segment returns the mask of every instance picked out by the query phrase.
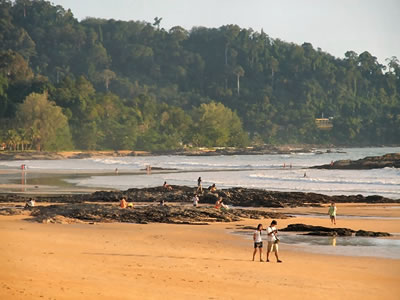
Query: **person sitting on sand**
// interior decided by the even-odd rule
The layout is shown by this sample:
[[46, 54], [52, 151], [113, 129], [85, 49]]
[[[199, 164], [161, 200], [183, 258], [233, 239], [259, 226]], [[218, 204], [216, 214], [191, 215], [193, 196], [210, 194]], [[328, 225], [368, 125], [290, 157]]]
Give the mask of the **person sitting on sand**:
[[127, 202], [125, 198], [123, 196], [120, 201], [120, 208], [127, 208]]
[[335, 205], [336, 204], [332, 202], [329, 208], [328, 213], [330, 217], [331, 223], [331, 224], [336, 225], [336, 215], [337, 209]]
[[278, 246], [279, 240], [277, 236], [277, 230], [275, 226], [277, 225], [277, 221], [275, 220], [273, 220], [270, 225], [267, 229], [268, 240], [267, 251], [267, 255], [266, 262], [269, 262], [269, 256], [270, 252], [275, 252], [275, 255], [278, 263], [282, 263], [278, 256]]
[[264, 261], [262, 259], [262, 252], [263, 244], [261, 236], [261, 232], [263, 229], [263, 228], [262, 224], [258, 224], [257, 229], [254, 233], [253, 235], [254, 247], [253, 258], [252, 260], [254, 261], [257, 250], [257, 248], [259, 249], [260, 261], [260, 262]]
[[229, 209], [229, 207], [223, 203], [223, 201], [222, 197], [218, 197], [220, 198], [216, 201], [215, 206], [216, 209], [227, 210]]
[[192, 200], [193, 200], [193, 206], [196, 207], [198, 206], [199, 198], [197, 195], [198, 194], [194, 194], [194, 196]]
[[168, 184], [166, 183], [168, 182], [164, 181], [163, 188], [167, 190], [172, 190], [172, 187]]
[[221, 206], [222, 202], [222, 197], [218, 197], [220, 198], [216, 201], [215, 206], [216, 209], [220, 209], [222, 205]]
[[29, 199], [26, 203], [24, 208], [27, 209], [33, 208], [35, 205], [35, 200], [33, 198], [29, 198]]
[[207, 189], [209, 190], [209, 191], [213, 193], [215, 193], [217, 190], [215, 183]]

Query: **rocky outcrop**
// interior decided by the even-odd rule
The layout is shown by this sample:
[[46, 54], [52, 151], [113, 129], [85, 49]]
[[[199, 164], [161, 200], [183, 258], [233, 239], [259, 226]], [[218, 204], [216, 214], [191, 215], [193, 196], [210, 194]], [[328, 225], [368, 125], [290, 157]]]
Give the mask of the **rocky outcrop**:
[[333, 162], [334, 163], [324, 165], [311, 167], [317, 169], [370, 169], [390, 167], [391, 168], [400, 168], [400, 153], [389, 153], [391, 154], [386, 154], [382, 156], [365, 157], [365, 158], [357, 160], [341, 160]]
[[357, 236], [372, 237], [387, 237], [392, 235], [386, 232], [377, 232], [369, 231], [359, 230], [355, 232], [356, 237]]
[[57, 222], [57, 220], [75, 220], [87, 222], [123, 222], [143, 224], [150, 223], [192, 224], [197, 225], [203, 225], [212, 222], [227, 222], [238, 221], [242, 218], [264, 219], [265, 218], [287, 218], [285, 214], [253, 210], [235, 209], [231, 209], [224, 211], [210, 207], [204, 207], [162, 206], [156, 206], [152, 205], [140, 206], [130, 209], [122, 209], [114, 205], [100, 204], [67, 204], [63, 205], [55, 205], [35, 207], [32, 211], [32, 215], [37, 222]]
[[[395, 203], [400, 201], [382, 197], [383, 196], [369, 196], [365, 197], [361, 195], [339, 196], [331, 196], [313, 193], [268, 191], [257, 189], [234, 188], [218, 190], [216, 193], [205, 191], [199, 197], [201, 203], [205, 203], [214, 204], [219, 197], [222, 197], [225, 204], [233, 206], [250, 207], [285, 207], [318, 206], [331, 202], [340, 203]], [[184, 202], [191, 202], [196, 188], [184, 186], [172, 186], [172, 190], [167, 190], [163, 187], [145, 188], [140, 189], [136, 188], [129, 189], [125, 191], [100, 191], [90, 194], [56, 195], [40, 196], [36, 197], [38, 202], [63, 203], [104, 202], [118, 202], [121, 197], [126, 197], [128, 201], [139, 202], [149, 202], [158, 203], [162, 201], [169, 203]], [[28, 196], [11, 194], [9, 195], [0, 195], [0, 202], [26, 202]]]
[[385, 232], [376, 232], [360, 230], [356, 231], [348, 228], [334, 228], [319, 226], [308, 225], [299, 223], [300, 224], [290, 224], [285, 228], [280, 230], [285, 232], [305, 232], [304, 235], [325, 236], [350, 236], [354, 235], [358, 236], [375, 237], [386, 237], [391, 235]]

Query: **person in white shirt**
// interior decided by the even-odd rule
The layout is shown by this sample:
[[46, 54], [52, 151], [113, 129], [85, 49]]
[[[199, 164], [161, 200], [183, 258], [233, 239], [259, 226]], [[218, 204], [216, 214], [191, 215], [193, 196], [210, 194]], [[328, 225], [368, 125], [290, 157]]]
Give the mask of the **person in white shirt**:
[[194, 196], [192, 200], [193, 200], [193, 206], [196, 207], [198, 206], [199, 199], [197, 195], [198, 194], [194, 194]]
[[27, 201], [24, 208], [27, 209], [33, 208], [35, 205], [35, 200], [31, 198], [30, 197], [29, 201]]
[[254, 261], [256, 253], [257, 253], [257, 248], [259, 249], [260, 261], [260, 262], [264, 261], [262, 259], [262, 252], [263, 244], [261, 236], [261, 232], [263, 229], [262, 224], [258, 224], [257, 229], [254, 233], [253, 236], [254, 245], [253, 260]]
[[268, 244], [267, 247], [267, 257], [266, 262], [269, 262], [269, 256], [270, 252], [275, 252], [275, 255], [278, 263], [282, 263], [278, 256], [278, 246], [279, 240], [277, 236], [277, 230], [275, 226], [277, 225], [277, 221], [275, 220], [273, 220], [270, 225], [267, 229]]

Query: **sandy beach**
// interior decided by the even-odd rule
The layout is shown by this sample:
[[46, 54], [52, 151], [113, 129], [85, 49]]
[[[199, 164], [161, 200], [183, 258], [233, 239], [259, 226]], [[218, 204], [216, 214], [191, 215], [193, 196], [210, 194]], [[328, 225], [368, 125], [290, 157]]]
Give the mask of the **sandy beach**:
[[[290, 299], [399, 299], [400, 260], [369, 257], [315, 254], [298, 250], [295, 246], [281, 243], [280, 254], [283, 264], [277, 264], [273, 258], [269, 263], [252, 262], [252, 241], [242, 236], [231, 234], [239, 225], [257, 225], [261, 220], [246, 220], [230, 223], [214, 223], [206, 226], [155, 224], [146, 225], [114, 223], [104, 224], [43, 224], [31, 222], [27, 216], [0, 216], [0, 264], [2, 268], [0, 275], [0, 299], [7, 299], [261, 299], [285, 298]], [[343, 219], [339, 217], [337, 226], [378, 231], [400, 232], [400, 221], [395, 219], [366, 219], [359, 218]], [[339, 206], [339, 213], [355, 216], [362, 210], [371, 215], [400, 216], [400, 209], [389, 209], [383, 205], [350, 205]], [[325, 216], [311, 218], [303, 217], [278, 220], [278, 228], [282, 228], [291, 223], [303, 223], [315, 225], [329, 226], [329, 222]], [[297, 208], [284, 210], [294, 213], [318, 213], [313, 209]], [[266, 226], [272, 220], [262, 220]]]

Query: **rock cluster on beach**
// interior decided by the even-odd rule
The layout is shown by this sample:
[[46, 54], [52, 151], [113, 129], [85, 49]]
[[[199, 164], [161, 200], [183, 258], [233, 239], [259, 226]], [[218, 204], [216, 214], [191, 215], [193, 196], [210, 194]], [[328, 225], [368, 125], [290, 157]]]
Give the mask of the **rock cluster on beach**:
[[[400, 201], [387, 198], [381, 196], [343, 195], [331, 196], [315, 193], [289, 192], [269, 191], [258, 189], [236, 188], [218, 190], [214, 193], [206, 191], [199, 195], [200, 203], [214, 204], [219, 197], [222, 197], [225, 204], [233, 206], [246, 207], [264, 207], [279, 208], [286, 207], [319, 206], [330, 202], [341, 203], [392, 203]], [[35, 199], [40, 202], [63, 203], [100, 202], [118, 202], [121, 197], [126, 197], [128, 201], [139, 202], [147, 202], [158, 203], [161, 201], [173, 203], [186, 202], [191, 202], [196, 188], [185, 186], [172, 186], [172, 190], [167, 190], [163, 187], [145, 188], [134, 188], [123, 191], [98, 191], [91, 194], [80, 194], [58, 195], [39, 196]], [[11, 194], [7, 195], [0, 195], [0, 202], [24, 202], [28, 199], [24, 195]]]
[[308, 225], [299, 223], [301, 224], [289, 224], [286, 228], [279, 230], [286, 232], [307, 232], [303, 235], [326, 236], [350, 236], [354, 235], [356, 236], [379, 237], [386, 237], [391, 235], [386, 232], [377, 232], [360, 230], [356, 231], [348, 228], [335, 228], [319, 226]]
[[[199, 197], [201, 203], [215, 203], [218, 197], [222, 197], [225, 204], [244, 207], [287, 207], [312, 206], [318, 206], [322, 204], [333, 202], [338, 203], [392, 203], [397, 201], [380, 196], [372, 196], [352, 195], [346, 196], [342, 195], [336, 196], [331, 196], [315, 193], [289, 192], [269, 191], [258, 189], [234, 188], [217, 190], [214, 194], [205, 190]], [[173, 186], [173, 190], [169, 191], [161, 187], [139, 189], [135, 188], [129, 189], [125, 191], [102, 191], [96, 192], [87, 197], [87, 201], [104, 201], [108, 202], [116, 201], [124, 196], [133, 201], [146, 202], [158, 202], [162, 200], [169, 202], [181, 202], [190, 201], [196, 189], [185, 186]]]
[[238, 221], [242, 218], [260, 219], [267, 218], [287, 218], [285, 214], [254, 210], [236, 209], [230, 209], [225, 211], [209, 207], [170, 206], [158, 206], [154, 205], [138, 206], [132, 209], [122, 209], [115, 205], [97, 204], [80, 203], [78, 204], [69, 204], [59, 205], [39, 206], [32, 209], [31, 215], [39, 222], [56, 222], [67, 223], [73, 220], [77, 220], [87, 222], [123, 222], [144, 224], [149, 223], [159, 223], [182, 224], [203, 225], [212, 222], [227, 222]]
[[355, 169], [360, 170], [365, 169], [386, 168], [384, 167], [396, 168], [400, 168], [400, 153], [391, 153], [379, 156], [366, 157], [362, 159], [356, 160], [339, 160], [332, 163], [319, 166], [314, 166], [310, 168], [318, 169]]

